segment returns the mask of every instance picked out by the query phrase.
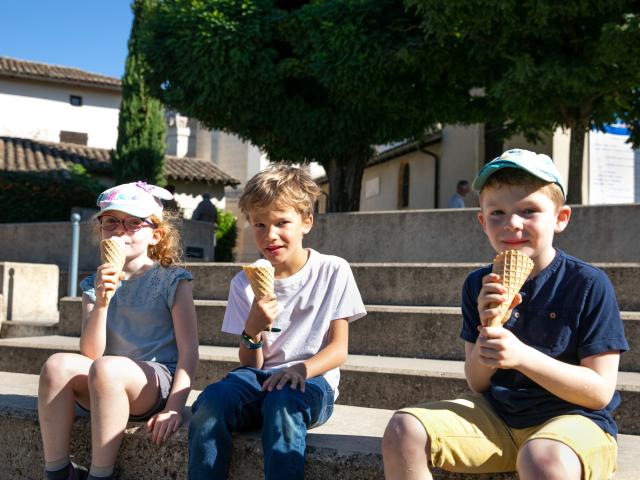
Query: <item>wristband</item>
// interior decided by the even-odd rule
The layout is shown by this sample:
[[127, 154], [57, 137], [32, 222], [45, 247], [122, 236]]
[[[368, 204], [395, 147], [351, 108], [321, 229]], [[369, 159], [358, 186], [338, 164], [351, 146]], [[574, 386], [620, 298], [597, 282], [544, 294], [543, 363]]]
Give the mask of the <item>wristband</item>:
[[261, 349], [263, 345], [263, 341], [255, 342], [254, 342], [251, 336], [250, 336], [243, 330], [242, 334], [241, 335], [241, 341], [244, 346], [251, 350]]

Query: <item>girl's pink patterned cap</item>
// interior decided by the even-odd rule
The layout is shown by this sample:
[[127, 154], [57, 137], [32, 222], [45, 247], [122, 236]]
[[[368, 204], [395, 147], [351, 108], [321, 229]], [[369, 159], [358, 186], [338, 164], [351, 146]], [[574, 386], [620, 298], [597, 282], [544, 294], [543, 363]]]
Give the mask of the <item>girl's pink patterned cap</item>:
[[174, 197], [169, 191], [163, 188], [138, 181], [138, 182], [119, 185], [111, 188], [101, 193], [98, 197], [97, 204], [100, 208], [100, 214], [109, 211], [120, 211], [141, 218], [146, 218], [151, 215], [155, 215], [162, 219], [162, 212], [163, 208], [161, 200], [169, 200]]

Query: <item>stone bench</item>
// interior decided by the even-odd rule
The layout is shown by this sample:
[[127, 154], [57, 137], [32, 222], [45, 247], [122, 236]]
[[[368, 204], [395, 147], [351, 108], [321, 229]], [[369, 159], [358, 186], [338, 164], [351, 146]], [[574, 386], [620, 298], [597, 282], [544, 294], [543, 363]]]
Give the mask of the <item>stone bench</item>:
[[[463, 362], [455, 361], [378, 356], [350, 355], [341, 369], [340, 395], [338, 402], [342, 404], [387, 409], [395, 409], [426, 401], [453, 398], [468, 390], [464, 377]], [[57, 351], [79, 352], [79, 339], [73, 337], [49, 336], [9, 339], [0, 339], [0, 371], [37, 374], [47, 357]], [[199, 346], [200, 359], [194, 387], [200, 389], [224, 376], [228, 371], [239, 366], [237, 348], [231, 347]], [[622, 405], [616, 412], [616, 418], [621, 432], [640, 435], [640, 418], [637, 414], [640, 409], [640, 373], [620, 372], [618, 376], [618, 385], [622, 398]]]
[[[307, 439], [306, 480], [324, 480], [332, 478], [344, 480], [384, 480], [380, 445], [384, 428], [394, 411], [337, 405], [331, 419], [323, 426], [310, 430]], [[0, 373], [0, 463], [8, 479], [31, 479], [42, 478], [43, 462], [39, 429], [37, 419], [37, 375]], [[184, 480], [186, 476], [188, 414], [185, 423], [163, 446], [152, 446], [140, 424], [129, 423], [118, 458], [117, 466], [121, 480], [133, 480], [157, 478]], [[262, 478], [262, 459], [260, 439], [258, 432], [235, 435], [230, 474], [230, 480]], [[637, 478], [636, 460], [640, 453], [640, 437], [619, 435], [619, 465], [615, 480], [631, 480]], [[90, 426], [86, 415], [82, 415], [76, 422], [73, 431], [72, 452], [79, 463], [88, 464], [90, 452]], [[517, 480], [516, 474], [468, 475], [451, 474], [436, 470], [433, 477], [438, 479], [501, 480]], [[191, 392], [189, 405], [198, 393]]]

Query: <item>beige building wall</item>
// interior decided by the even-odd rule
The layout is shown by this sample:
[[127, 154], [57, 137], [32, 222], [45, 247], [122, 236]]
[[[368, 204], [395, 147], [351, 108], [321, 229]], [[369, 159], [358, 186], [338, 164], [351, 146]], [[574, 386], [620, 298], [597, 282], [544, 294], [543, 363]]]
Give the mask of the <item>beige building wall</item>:
[[[3, 78], [0, 82], [0, 135], [54, 142], [60, 142], [60, 130], [87, 134], [87, 146], [111, 149], [116, 147], [119, 110], [121, 98], [120, 92], [111, 90], [20, 79], [15, 80]], [[82, 106], [74, 106], [70, 104], [70, 95], [82, 96]]]
[[[433, 208], [434, 200], [434, 183], [425, 180], [434, 178], [435, 170], [435, 158], [421, 151], [415, 151], [402, 156], [367, 168], [363, 175], [360, 200], [360, 211], [372, 211]], [[409, 167], [409, 201], [406, 207], [401, 206], [402, 179], [405, 166]], [[436, 155], [440, 155], [438, 144], [432, 149], [437, 151]]]
[[[438, 208], [446, 208], [448, 200], [456, 190], [458, 181], [465, 180], [472, 182], [475, 174], [484, 161], [484, 145], [483, 138], [484, 130], [482, 124], [467, 126], [447, 126], [443, 127], [442, 154], [440, 162], [440, 187]], [[477, 199], [471, 191], [464, 200], [467, 207], [477, 206]]]

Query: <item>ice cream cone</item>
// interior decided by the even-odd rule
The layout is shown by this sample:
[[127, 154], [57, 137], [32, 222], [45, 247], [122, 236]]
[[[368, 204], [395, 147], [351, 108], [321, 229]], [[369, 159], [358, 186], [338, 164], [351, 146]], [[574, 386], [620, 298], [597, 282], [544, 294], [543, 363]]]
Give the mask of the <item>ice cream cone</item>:
[[[120, 237], [112, 237], [110, 238], [101, 240], [100, 245], [100, 251], [102, 263], [109, 263], [114, 265], [118, 271], [118, 275], [122, 270], [126, 260], [124, 240]], [[112, 297], [115, 292], [115, 290], [105, 292], [105, 299], [108, 300]]]
[[[274, 280], [275, 270], [271, 263], [264, 259], [261, 259], [250, 265], [243, 266], [243, 270], [248, 280], [256, 299], [259, 300], [268, 295], [275, 295], [274, 284]], [[272, 326], [266, 330], [277, 333], [281, 331], [281, 329], [277, 327]]]
[[528, 256], [517, 250], [507, 250], [497, 255], [494, 260], [493, 265], [493, 273], [500, 275], [500, 281], [507, 291], [505, 295], [507, 300], [500, 305], [500, 314], [489, 322], [488, 326], [501, 326], [509, 319], [510, 313], [509, 308], [515, 296], [519, 291], [531, 272], [534, 266], [533, 262]]
[[268, 262], [256, 262], [256, 263], [242, 267], [254, 293], [256, 300], [259, 300], [265, 296], [270, 294], [274, 294], [274, 267]]

